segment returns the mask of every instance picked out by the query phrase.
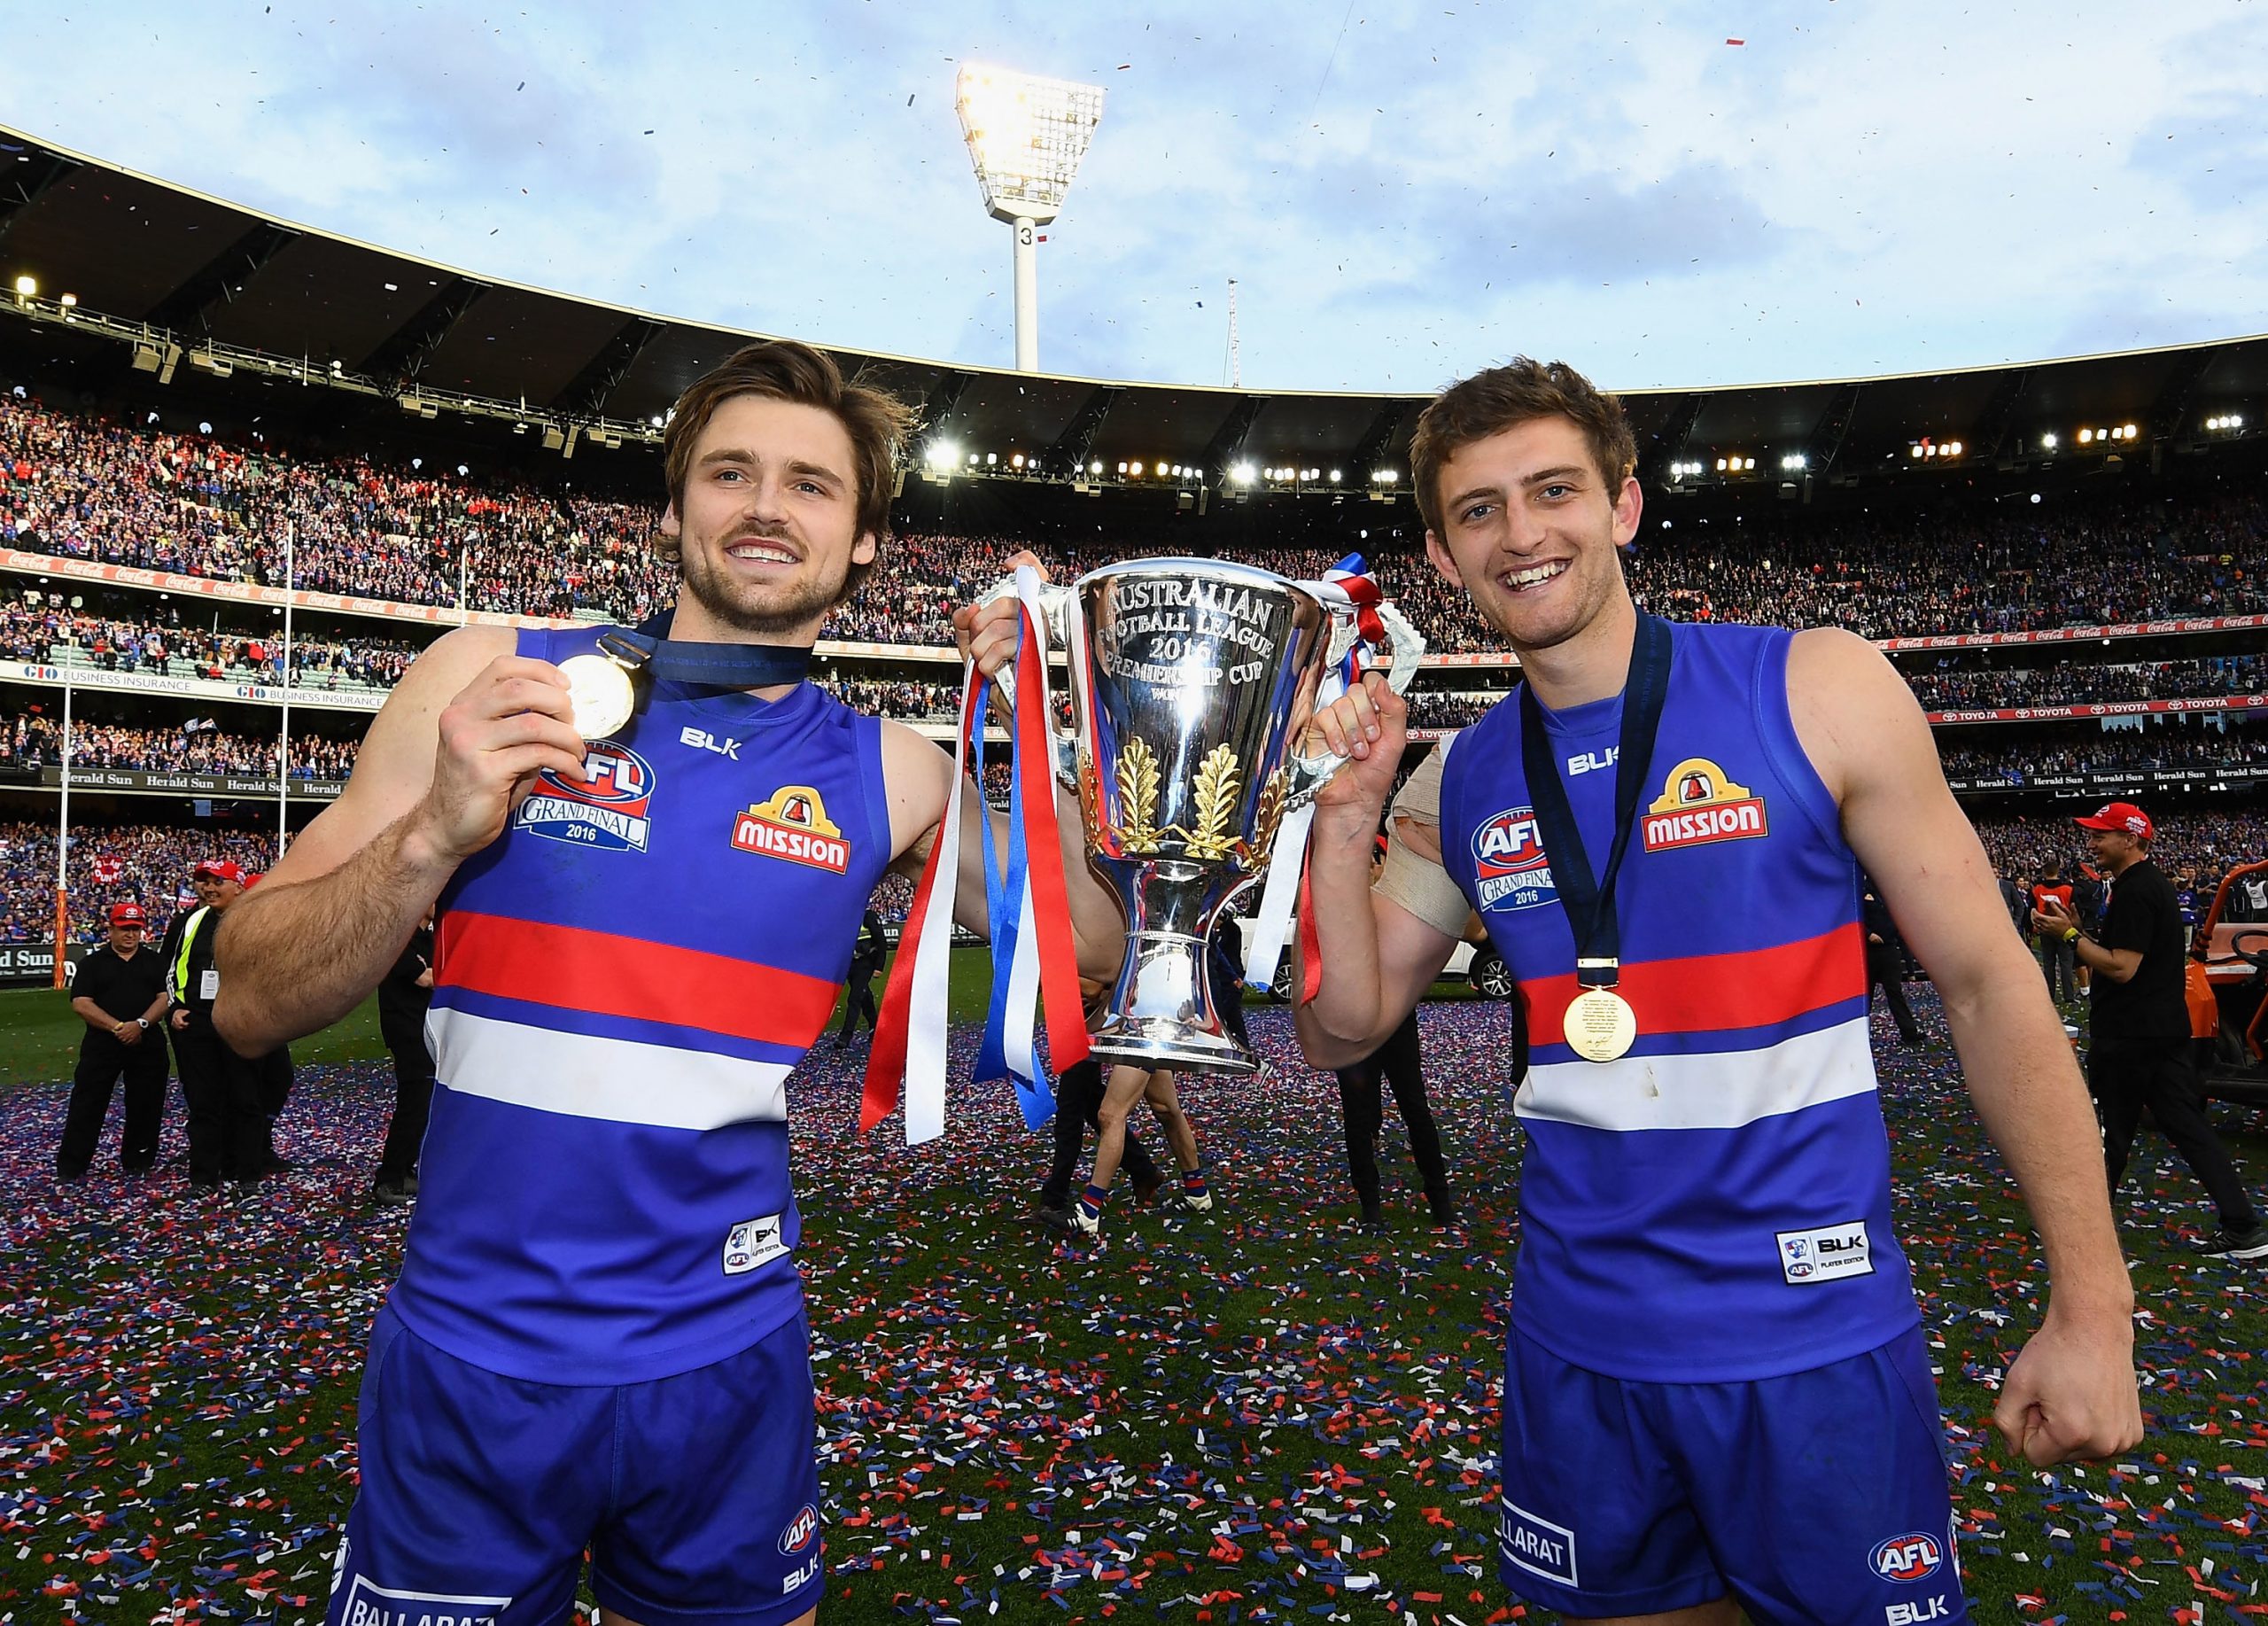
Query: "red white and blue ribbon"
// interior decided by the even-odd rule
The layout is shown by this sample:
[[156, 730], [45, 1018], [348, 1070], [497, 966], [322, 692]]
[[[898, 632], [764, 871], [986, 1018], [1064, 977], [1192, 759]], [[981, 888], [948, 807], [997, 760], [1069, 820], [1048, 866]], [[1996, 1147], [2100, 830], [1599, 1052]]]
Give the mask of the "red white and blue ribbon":
[[[1052, 769], [1052, 711], [1036, 573], [1026, 567], [1016, 573], [1020, 609], [1011, 743], [1012, 786], [1005, 860], [980, 799], [980, 827], [992, 948], [993, 992], [975, 1079], [1012, 1078], [1027, 1123], [1037, 1129], [1054, 1110], [1053, 1085], [1036, 1056], [1034, 1040], [1044, 1001], [1050, 1063], [1059, 1071], [1087, 1055]], [[943, 1132], [946, 1039], [944, 987], [963, 805], [973, 766], [981, 774], [989, 683], [972, 665], [965, 669], [953, 783], [944, 820], [920, 881], [902, 941], [913, 945], [893, 967], [872, 1049], [861, 1112], [861, 1129], [869, 1129], [895, 1106], [904, 1079], [909, 1145]]]
[[[1307, 1003], [1319, 992], [1321, 973], [1319, 944], [1311, 923], [1307, 873], [1308, 844], [1315, 806], [1310, 797], [1286, 814], [1279, 829], [1251, 932], [1244, 975], [1247, 986], [1270, 987], [1285, 945], [1296, 901], [1301, 925], [1302, 981], [1297, 1003]], [[1377, 610], [1384, 596], [1362, 555], [1352, 553], [1323, 573], [1324, 586], [1339, 590], [1354, 614], [1356, 637], [1319, 686], [1315, 704], [1318, 712], [1333, 703], [1358, 681], [1360, 650], [1366, 646], [1375, 649], [1386, 643], [1386, 631]]]

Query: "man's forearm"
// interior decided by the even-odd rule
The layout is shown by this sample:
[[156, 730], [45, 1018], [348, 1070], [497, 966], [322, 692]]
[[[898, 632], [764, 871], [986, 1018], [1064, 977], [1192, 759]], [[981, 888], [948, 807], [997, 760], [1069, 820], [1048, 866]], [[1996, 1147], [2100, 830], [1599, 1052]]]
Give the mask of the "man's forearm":
[[1078, 964], [1082, 976], [1098, 978], [1115, 978], [1123, 957], [1127, 927], [1116, 897], [1088, 862], [1087, 838], [1080, 797], [1058, 785], [1056, 796], [1060, 844]]
[[2132, 1294], [2111, 1216], [2100, 1135], [2076, 1069], [2070, 1046], [2029, 963], [2014, 958], [1973, 995], [1948, 995], [1946, 1009], [1953, 1039], [1980, 1116], [2020, 1186], [2046, 1252], [2056, 1302], [2064, 1311], [2126, 1320], [2132, 1309]]
[[329, 874], [290, 886], [263, 889], [232, 906], [221, 921], [214, 949], [221, 988], [213, 1011], [215, 1029], [239, 1054], [260, 1055], [342, 1018], [372, 991], [390, 969], [455, 866], [415, 832], [413, 812], [387, 827], [377, 838]]
[[1295, 1008], [1295, 1026], [1310, 1065], [1331, 1066], [1360, 1059], [1372, 1048], [1368, 1041], [1379, 1023], [1382, 1000], [1377, 924], [1371, 897], [1371, 858], [1375, 845], [1376, 813], [1328, 807], [1319, 808], [1310, 833], [1309, 908], [1319, 954], [1326, 972], [1314, 1000]]

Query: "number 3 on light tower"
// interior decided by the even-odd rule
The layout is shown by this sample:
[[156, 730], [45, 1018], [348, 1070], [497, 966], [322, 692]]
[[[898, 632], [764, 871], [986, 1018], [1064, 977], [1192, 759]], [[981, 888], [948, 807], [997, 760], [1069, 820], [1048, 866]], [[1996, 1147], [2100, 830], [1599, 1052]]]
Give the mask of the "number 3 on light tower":
[[1032, 225], [1027, 224], [1018, 227], [1019, 246], [1032, 247], [1035, 243], [1035, 229]]

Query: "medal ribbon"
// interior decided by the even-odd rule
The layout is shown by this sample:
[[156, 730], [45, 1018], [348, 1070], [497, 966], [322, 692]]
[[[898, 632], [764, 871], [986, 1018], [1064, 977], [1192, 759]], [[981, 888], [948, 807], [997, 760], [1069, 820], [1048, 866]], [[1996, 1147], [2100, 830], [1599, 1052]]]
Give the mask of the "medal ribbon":
[[1596, 880], [1571, 808], [1557, 753], [1549, 738], [1532, 687], [1523, 682], [1519, 691], [1522, 767], [1555, 886], [1575, 941], [1577, 981], [1583, 989], [1614, 987], [1619, 980], [1619, 939], [1614, 887], [1629, 844], [1639, 800], [1647, 782], [1666, 692], [1672, 651], [1668, 624], [1658, 618], [1640, 611], [1625, 683], [1618, 739], [1615, 790], [1615, 829], [1604, 875]]
[[810, 648], [746, 643], [706, 643], [670, 640], [666, 635], [674, 615], [674, 606], [642, 622], [633, 631], [611, 630], [600, 635], [599, 650], [636, 673], [667, 681], [721, 689], [749, 689], [801, 682], [807, 676], [813, 653]]

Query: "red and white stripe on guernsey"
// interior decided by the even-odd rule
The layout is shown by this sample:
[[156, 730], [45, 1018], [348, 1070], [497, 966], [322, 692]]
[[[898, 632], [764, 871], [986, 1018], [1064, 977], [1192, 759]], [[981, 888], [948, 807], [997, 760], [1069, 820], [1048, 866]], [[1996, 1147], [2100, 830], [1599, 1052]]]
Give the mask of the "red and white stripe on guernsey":
[[[1824, 1102], [1871, 1093], [1876, 1086], [1865, 1015], [1752, 1049], [1706, 1049], [1694, 1054], [1646, 1050], [1646, 1035], [1722, 1033], [1783, 1025], [1867, 992], [1860, 926], [1854, 921], [1812, 938], [1754, 951], [1623, 964], [1618, 986], [1639, 1017], [1642, 1051], [1604, 1066], [1580, 1059], [1534, 1062], [1514, 1101], [1519, 1116], [1611, 1130], [1734, 1128]], [[1532, 1040], [1538, 1046], [1564, 1045], [1564, 1014], [1580, 989], [1573, 974], [1527, 984]]]
[[794, 1062], [755, 1060], [701, 1046], [700, 1035], [803, 1053], [824, 1030], [841, 992], [841, 984], [723, 955], [584, 929], [452, 909], [439, 923], [436, 986], [617, 1022], [620, 1031], [610, 1036], [544, 1026], [537, 1009], [524, 1021], [455, 1007], [438, 1000], [427, 1023], [439, 1078], [451, 1090], [566, 1116], [699, 1131], [745, 1121], [786, 1119], [785, 1083]]

